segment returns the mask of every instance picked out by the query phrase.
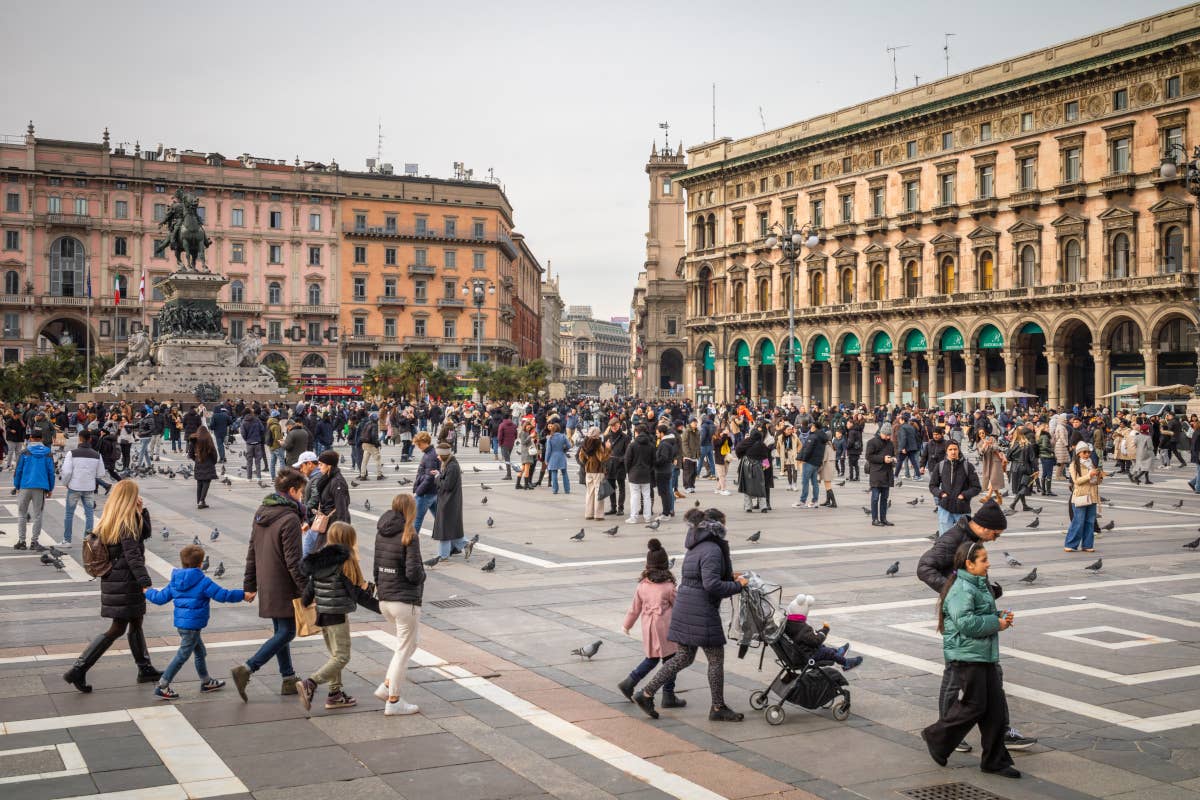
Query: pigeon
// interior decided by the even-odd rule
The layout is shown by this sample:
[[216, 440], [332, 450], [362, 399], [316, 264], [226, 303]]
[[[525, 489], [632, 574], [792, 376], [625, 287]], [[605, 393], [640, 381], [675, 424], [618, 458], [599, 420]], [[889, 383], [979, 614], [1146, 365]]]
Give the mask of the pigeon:
[[1110, 521], [1103, 526], [1102, 526], [1101, 530], [1106, 531], [1112, 531], [1115, 527], [1115, 521]]
[[481, 571], [486, 572], [491, 572], [495, 570], [496, 564], [496, 560], [493, 556], [486, 564], [481, 567]]
[[465, 543], [463, 550], [465, 562], [469, 560], [473, 552], [474, 546], [478, 543], [479, 537], [476, 533], [472, 538]]
[[761, 537], [761, 530], [757, 530], [748, 537], [747, 536], [747, 541], [754, 542], [758, 542]]
[[223, 478], [226, 474], [226, 467], [222, 466], [220, 472], [220, 474]]
[[928, 541], [936, 541], [940, 536], [939, 532], [935, 531], [935, 532], [925, 537]]
[[433, 567], [438, 564], [440, 560], [441, 560], [439, 556], [434, 556], [434, 557], [423, 562], [425, 567]]
[[360, 485], [357, 481], [351, 480], [351, 486], [356, 488]]
[[1200, 548], [1200, 538], [1196, 539], [1183, 545], [1183, 548], [1190, 549], [1194, 551]]
[[222, 484], [228, 486], [226, 487], [230, 487], [232, 486], [232, 482], [228, 477], [226, 477], [221, 480]]
[[263, 489], [267, 488], [267, 483], [262, 480], [258, 480], [258, 488]]
[[488, 499], [486, 496], [481, 498], [481, 504], [487, 505]]
[[163, 540], [167, 540], [170, 534], [169, 529], [164, 526], [161, 531], [161, 536]]
[[653, 530], [657, 531], [661, 524], [661, 519], [656, 519], [644, 527]]
[[598, 640], [584, 647], [576, 648], [571, 651], [571, 655], [576, 655], [589, 660], [596, 654], [602, 645], [602, 641]]
[[919, 498], [919, 502], [923, 504], [925, 501], [925, 496], [923, 495], [922, 494]]
[[397, 463], [395, 458], [390, 458], [390, 463], [395, 464]]
[[843, 480], [836, 483], [837, 487], [843, 487], [847, 481]]
[[1037, 577], [1037, 568], [1035, 567], [1032, 571], [1020, 580], [1020, 582], [1031, 584], [1036, 581]]
[[676, 558], [672, 557], [670, 557], [668, 565], [668, 569], [672, 569], [674, 566], [676, 562]]
[[395, 473], [399, 473], [400, 471], [400, 467], [398, 464], [394, 466], [394, 471]]
[[866, 507], [861, 507], [864, 514], [868, 516], [871, 516], [871, 512], [870, 508]]
[[40, 557], [40, 561], [42, 565], [49, 565], [53, 563], [54, 559], [49, 553], [42, 553]]
[[494, 519], [490, 516], [486, 519], [486, 523], [489, 528], [494, 526]]
[[61, 559], [55, 558], [52, 562], [55, 567], [57, 571], [65, 571], [65, 565]]
[[896, 575], [899, 571], [900, 565], [900, 561], [895, 561], [888, 567], [885, 573], [888, 577]]
[[1034, 513], [1035, 517], [1041, 514], [1042, 512], [1044, 507], [1038, 507], [1030, 510]]
[[398, 480], [398, 484], [402, 486], [407, 485], [411, 483], [411, 479], [405, 477]]
[[700, 500], [697, 499], [694, 504], [694, 507], [699, 508], [700, 506]]
[[915, 506], [919, 504], [920, 500], [920, 498], [914, 498], [914, 499], [910, 501], [906, 501], [906, 504], [911, 506]]
[[202, 563], [201, 568], [202, 572], [207, 572], [210, 567], [210, 558], [206, 555]]
[[1105, 503], [1109, 503], [1112, 501], [1108, 498], [1101, 495], [1100, 500]]
[[198, 536], [194, 536], [192, 544], [196, 546], [200, 546], [200, 541]]
[[481, 471], [478, 467], [473, 465], [473, 471], [476, 473], [482, 472]]
[[1103, 564], [1102, 557], [1093, 563], [1084, 568], [1086, 570], [1095, 573], [1099, 572], [1102, 568]]
[[1014, 557], [1010, 555], [1008, 551], [1004, 551], [1003, 554], [1007, 562], [1010, 567], [1019, 567], [1023, 565], [1019, 560]]
[[371, 504], [369, 499], [368, 499], [364, 501], [364, 508], [367, 512], [371, 510]]
[[900, 480], [896, 480], [895, 482], [895, 486], [896, 488], [900, 488], [903, 486], [903, 482]]
[[1038, 528], [1040, 524], [1040, 518], [1035, 518], [1035, 520], [1028, 524], [1027, 528], [1033, 529]]
[[216, 578], [220, 578], [224, 576], [226, 570], [224, 566], [223, 561], [220, 561], [214, 575]]
[[210, 535], [210, 541], [215, 541], [219, 539], [220, 533], [219, 529], [214, 528]]
[[481, 482], [480, 485], [482, 490], [487, 491], [493, 488], [493, 487]]
[[1172, 508], [1182, 508], [1184, 502], [1183, 500], [1179, 500], [1179, 501], [1172, 505]]
[[1142, 505], [1143, 508], [1153, 508], [1155, 500], [1152, 500], [1147, 503]]
[[573, 535], [570, 539], [574, 541], [582, 541], [585, 536], [585, 531], [582, 527], [577, 533]]
[[619, 530], [619, 526], [614, 526], [602, 532], [610, 536], [615, 536]]

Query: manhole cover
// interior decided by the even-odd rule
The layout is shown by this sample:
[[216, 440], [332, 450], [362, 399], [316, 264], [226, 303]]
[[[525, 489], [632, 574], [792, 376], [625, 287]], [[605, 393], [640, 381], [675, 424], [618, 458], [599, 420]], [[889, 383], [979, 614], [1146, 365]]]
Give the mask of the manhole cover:
[[441, 608], [451, 608], [474, 607], [479, 605], [468, 599], [463, 599], [448, 599], [431, 601], [431, 605]]
[[900, 790], [899, 793], [915, 800], [1004, 800], [1006, 799], [991, 792], [966, 783], [957, 782]]

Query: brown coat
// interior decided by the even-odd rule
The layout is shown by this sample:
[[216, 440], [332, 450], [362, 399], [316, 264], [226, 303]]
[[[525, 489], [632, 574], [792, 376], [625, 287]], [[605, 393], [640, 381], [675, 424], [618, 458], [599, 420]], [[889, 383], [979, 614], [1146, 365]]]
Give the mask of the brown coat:
[[294, 613], [292, 600], [300, 597], [307, 580], [300, 572], [302, 552], [302, 538], [300, 518], [297, 507], [292, 503], [272, 504], [268, 501], [279, 501], [278, 496], [272, 494], [256, 512], [246, 559], [243, 588], [247, 592], [256, 592], [260, 618], [279, 618], [292, 617]]

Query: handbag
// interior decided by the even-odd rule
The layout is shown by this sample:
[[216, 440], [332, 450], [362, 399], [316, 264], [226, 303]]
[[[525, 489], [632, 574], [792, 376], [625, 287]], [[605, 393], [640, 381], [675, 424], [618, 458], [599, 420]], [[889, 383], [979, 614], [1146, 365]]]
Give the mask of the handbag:
[[326, 533], [329, 518], [328, 515], [318, 511], [314, 515], [313, 520], [310, 524], [310, 530], [320, 534]]
[[486, 434], [480, 436], [479, 441], [479, 450], [481, 454], [488, 454], [491, 450], [491, 437]]
[[317, 611], [315, 603], [310, 606], [304, 606], [300, 598], [293, 598], [293, 604], [297, 635], [303, 637], [316, 635], [322, 633], [322, 628], [316, 624]]
[[615, 493], [615, 489], [609, 478], [604, 478], [600, 483], [597, 492], [598, 499], [603, 500]]

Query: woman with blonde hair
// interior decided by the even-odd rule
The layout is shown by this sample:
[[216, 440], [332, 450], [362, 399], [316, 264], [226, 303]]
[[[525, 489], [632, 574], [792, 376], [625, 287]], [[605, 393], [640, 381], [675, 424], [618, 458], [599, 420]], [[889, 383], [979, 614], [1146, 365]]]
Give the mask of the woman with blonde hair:
[[[375, 542], [373, 572], [380, 611], [386, 621], [395, 626], [396, 643], [385, 679], [375, 691], [376, 697], [386, 701], [384, 715], [405, 715], [418, 713], [418, 706], [405, 701], [401, 693], [409, 660], [416, 649], [425, 574], [419, 543], [419, 537], [413, 523], [417, 505], [410, 494], [396, 494], [390, 507], [379, 520]], [[464, 548], [465, 555], [469, 558], [473, 545], [469, 541]]]
[[91, 689], [86, 680], [87, 672], [117, 639], [126, 633], [130, 652], [138, 668], [137, 682], [141, 683], [156, 682], [162, 674], [151, 665], [143, 628], [146, 605], [144, 593], [152, 584], [144, 559], [144, 541], [150, 537], [152, 531], [149, 513], [144, 507], [136, 481], [127, 479], [115, 483], [94, 532], [106, 549], [109, 569], [100, 579], [101, 617], [112, 620], [109, 629], [90, 643], [62, 678], [81, 692], [88, 693]]

